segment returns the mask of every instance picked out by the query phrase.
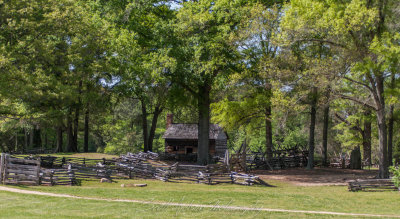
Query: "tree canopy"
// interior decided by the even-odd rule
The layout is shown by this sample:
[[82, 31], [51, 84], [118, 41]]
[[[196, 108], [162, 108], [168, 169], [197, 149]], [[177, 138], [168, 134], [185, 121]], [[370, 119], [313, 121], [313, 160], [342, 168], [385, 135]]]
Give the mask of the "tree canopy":
[[0, 151], [21, 152], [33, 150], [72, 151], [101, 151], [109, 153], [121, 153], [131, 151], [149, 151], [166, 152], [162, 136], [166, 129], [165, 115], [173, 113], [177, 123], [198, 123], [198, 139], [197, 162], [202, 165], [211, 162], [209, 133], [211, 123], [216, 123], [223, 127], [229, 137], [228, 149], [236, 152], [244, 142], [252, 152], [260, 152], [270, 161], [280, 150], [294, 148], [308, 151], [308, 168], [312, 169], [317, 162], [327, 166], [330, 159], [341, 157], [355, 149], [363, 151], [363, 160], [379, 165], [379, 178], [387, 178], [389, 165], [400, 160], [399, 110], [400, 28], [398, 21], [400, 3], [395, 0], [357, 0], [341, 1], [319, 0], [263, 1], [222, 0], [174, 1], [145, 0], [123, 1], [62, 0], [54, 2], [48, 0], [0, 1]]

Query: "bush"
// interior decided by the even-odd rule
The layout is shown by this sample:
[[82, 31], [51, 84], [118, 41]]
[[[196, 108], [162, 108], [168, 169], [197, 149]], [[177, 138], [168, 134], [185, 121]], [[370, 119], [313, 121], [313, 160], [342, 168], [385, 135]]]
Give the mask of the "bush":
[[390, 172], [393, 174], [392, 180], [395, 186], [399, 188], [400, 188], [400, 168], [395, 166], [390, 166], [392, 167], [389, 167]]
[[299, 128], [296, 128], [288, 133], [284, 138], [282, 145], [285, 147], [283, 148], [291, 148], [297, 145], [298, 146], [301, 148], [307, 147], [308, 143], [308, 134], [306, 133], [304, 133], [303, 129]]

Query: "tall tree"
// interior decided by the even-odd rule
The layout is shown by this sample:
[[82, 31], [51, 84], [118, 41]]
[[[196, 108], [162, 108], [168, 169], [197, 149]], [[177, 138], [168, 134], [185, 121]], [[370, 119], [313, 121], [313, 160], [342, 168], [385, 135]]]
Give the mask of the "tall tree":
[[[115, 25], [114, 37], [112, 44], [114, 54], [113, 59], [114, 74], [118, 80], [116, 87], [117, 92], [122, 96], [128, 98], [136, 98], [140, 101], [142, 115], [141, 119], [143, 146], [144, 151], [151, 151], [156, 128], [159, 116], [165, 108], [168, 97], [169, 83], [162, 74], [163, 69], [170, 59], [167, 55], [167, 52], [171, 46], [169, 39], [170, 28], [169, 24], [175, 17], [175, 11], [171, 9], [170, 5], [164, 1], [155, 0], [147, 1], [142, 0], [133, 2], [109, 1], [105, 2], [101, 1], [96, 3], [102, 9], [97, 12]], [[148, 120], [151, 117], [150, 127]]]
[[318, 88], [314, 86], [315, 87], [312, 87], [309, 95], [310, 97], [310, 118], [309, 135], [308, 147], [309, 146], [307, 169], [313, 169], [314, 167], [314, 160], [315, 140], [315, 131], [317, 103], [318, 99]]
[[[321, 0], [319, 1], [299, 0], [291, 1], [286, 14], [286, 18], [284, 22], [292, 34], [294, 41], [299, 42], [320, 42], [328, 46], [335, 47], [343, 51], [342, 55], [353, 62], [353, 69], [342, 76], [346, 80], [350, 80], [354, 83], [363, 85], [370, 93], [375, 105], [368, 105], [376, 111], [379, 137], [379, 178], [388, 178], [387, 139], [386, 116], [386, 104], [384, 92], [385, 68], [378, 57], [382, 57], [377, 48], [385, 47], [385, 39], [394, 36], [389, 33], [387, 28], [391, 7], [396, 2], [391, 0], [385, 1], [378, 0], [374, 1], [357, 1], [357, 0], [342, 2]], [[344, 97], [363, 104], [364, 103], [354, 96], [348, 96]], [[308, 9], [313, 7], [313, 11]]]
[[[12, 89], [18, 89], [18, 91], [7, 94], [9, 98], [18, 99], [27, 110], [20, 117], [29, 117], [37, 123], [52, 121], [54, 126], [61, 127], [66, 116], [74, 116], [68, 111], [75, 106], [75, 134], [78, 130], [77, 121], [79, 122], [79, 101], [80, 97], [79, 85], [82, 78], [89, 78], [97, 81], [93, 83], [99, 83], [99, 77], [94, 76], [103, 65], [99, 57], [104, 56], [104, 40], [107, 36], [105, 26], [91, 14], [87, 7], [81, 2], [65, 0], [54, 3], [49, 1], [6, 2], [0, 5], [3, 20], [0, 35], [1, 44], [6, 45], [2, 54], [6, 60], [14, 60], [11, 66], [7, 64], [6, 73], [14, 78], [15, 82]], [[71, 149], [76, 148], [77, 138], [70, 143], [76, 142]]]
[[198, 119], [198, 164], [207, 164], [209, 161], [209, 133], [211, 94], [217, 82], [221, 82], [224, 77], [230, 74], [237, 64], [238, 51], [236, 45], [231, 40], [237, 32], [237, 27], [240, 22], [240, 2], [223, 0], [217, 1], [202, 0], [198, 1], [192, 1], [183, 3], [181, 8], [178, 10], [174, 33], [178, 43], [175, 51], [171, 53], [176, 60], [176, 67], [167, 72], [173, 83], [177, 84], [191, 94], [197, 99]]
[[[214, 105], [215, 115], [214, 119], [229, 129], [244, 125], [248, 126], [251, 129], [265, 128], [264, 136], [265, 140], [265, 150], [268, 160], [272, 160], [273, 142], [272, 113], [273, 93], [278, 91], [282, 87], [278, 77], [280, 69], [278, 58], [278, 53], [279, 49], [278, 45], [274, 40], [274, 36], [279, 35], [279, 24], [281, 17], [281, 4], [265, 3], [267, 5], [249, 3], [241, 9], [243, 15], [239, 29], [237, 40], [242, 61], [247, 64], [243, 70], [232, 75], [230, 84], [231, 88], [234, 92], [228, 92], [227, 98]], [[247, 12], [249, 15], [245, 16]]]
[[328, 162], [328, 133], [330, 113], [330, 88], [328, 87], [325, 92], [326, 92], [326, 102], [323, 109], [323, 130], [322, 149], [322, 162], [323, 166], [327, 167], [329, 163]]

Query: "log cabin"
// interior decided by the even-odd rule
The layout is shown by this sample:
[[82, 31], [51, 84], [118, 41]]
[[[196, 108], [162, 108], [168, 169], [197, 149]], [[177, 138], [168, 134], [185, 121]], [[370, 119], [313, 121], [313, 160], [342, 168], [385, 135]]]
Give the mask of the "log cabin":
[[[168, 114], [166, 122], [166, 130], [162, 138], [165, 139], [165, 152], [172, 154], [193, 154], [197, 153], [198, 141], [198, 124], [190, 123], [173, 123], [173, 114]], [[226, 133], [223, 128], [216, 124], [210, 124], [209, 139], [209, 154], [212, 156], [223, 156], [227, 148], [227, 141], [228, 137]]]

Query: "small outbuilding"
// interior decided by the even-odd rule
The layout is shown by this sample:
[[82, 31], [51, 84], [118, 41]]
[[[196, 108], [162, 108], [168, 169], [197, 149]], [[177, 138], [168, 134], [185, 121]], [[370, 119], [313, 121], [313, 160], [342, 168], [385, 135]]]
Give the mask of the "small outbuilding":
[[[193, 154], [197, 153], [198, 143], [198, 124], [184, 123], [173, 123], [173, 115], [168, 113], [167, 118], [167, 124], [166, 131], [163, 136], [163, 139], [165, 139], [165, 152], [172, 154]], [[209, 139], [209, 154], [213, 156], [223, 156], [227, 148], [227, 141], [228, 137], [223, 128], [216, 124], [210, 124]]]

